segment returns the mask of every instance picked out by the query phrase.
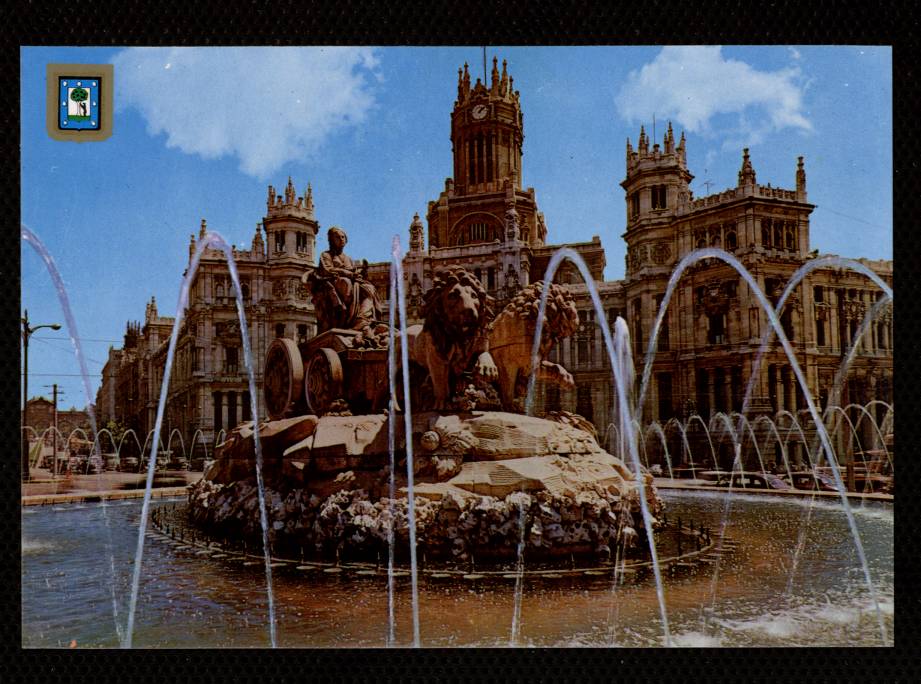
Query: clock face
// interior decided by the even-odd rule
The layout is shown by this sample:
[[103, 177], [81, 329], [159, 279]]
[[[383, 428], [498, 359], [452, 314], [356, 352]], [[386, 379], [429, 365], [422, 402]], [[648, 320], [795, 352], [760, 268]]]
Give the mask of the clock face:
[[484, 118], [488, 111], [486, 105], [480, 104], [475, 106], [472, 110], [472, 114], [473, 118], [478, 120]]

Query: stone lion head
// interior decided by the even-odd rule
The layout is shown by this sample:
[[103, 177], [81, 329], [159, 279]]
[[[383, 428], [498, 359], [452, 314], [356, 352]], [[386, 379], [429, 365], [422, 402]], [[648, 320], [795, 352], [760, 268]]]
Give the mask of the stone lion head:
[[[569, 290], [555, 283], [551, 283], [546, 305], [545, 316], [542, 336], [544, 342], [552, 344], [572, 335], [579, 327], [579, 316], [573, 295]], [[537, 281], [528, 286], [515, 295], [506, 307], [506, 311], [512, 312], [520, 318], [535, 323], [539, 312], [539, 306], [544, 286], [544, 281]]]
[[442, 355], [447, 356], [452, 344], [463, 343], [485, 330], [493, 318], [493, 298], [488, 295], [484, 287], [474, 275], [461, 267], [450, 267], [436, 273], [432, 286], [424, 295], [422, 313], [425, 320], [424, 329], [430, 333], [437, 349]]

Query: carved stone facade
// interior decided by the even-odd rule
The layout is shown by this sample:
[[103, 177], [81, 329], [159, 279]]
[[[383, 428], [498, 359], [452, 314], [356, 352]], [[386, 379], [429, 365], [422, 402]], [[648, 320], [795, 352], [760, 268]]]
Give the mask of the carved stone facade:
[[[189, 453], [193, 444], [211, 444], [222, 430], [226, 432], [251, 416], [248, 382], [234, 288], [223, 251], [208, 248], [203, 253], [189, 295], [189, 301], [178, 340], [168, 391], [168, 401], [163, 426], [163, 439], [177, 429]], [[316, 221], [311, 187], [299, 198], [290, 179], [282, 195], [269, 185], [266, 215], [257, 228], [249, 250], [233, 248], [253, 357], [259, 415], [265, 414], [262, 392], [263, 364], [268, 346], [276, 336], [301, 341], [315, 335], [315, 316], [300, 276], [315, 265], [316, 236], [320, 226]], [[111, 417], [138, 431], [142, 444], [146, 433], [154, 427], [173, 318], [160, 316], [155, 298], [148, 303], [143, 324], [130, 324], [123, 349], [111, 349], [96, 402], [103, 422]], [[194, 234], [190, 239], [189, 254], [190, 261], [197, 245]], [[203, 219], [198, 237], [204, 237], [207, 227]], [[178, 437], [174, 437], [173, 447], [178, 448]]]
[[[691, 190], [684, 133], [677, 142], [670, 123], [660, 146], [641, 129], [637, 149], [627, 140], [624, 178], [626, 267], [624, 280], [604, 281], [605, 253], [599, 237], [577, 244], [548, 244], [549, 229], [538, 207], [535, 189], [521, 187], [523, 126], [521, 98], [503, 61], [501, 73], [494, 59], [491, 83], [471, 82], [467, 68], [460, 69], [451, 120], [454, 177], [445, 179], [443, 192], [427, 205], [427, 249], [423, 222], [416, 214], [409, 227], [408, 246], [403, 263], [409, 324], [419, 322], [422, 298], [440, 268], [459, 265], [474, 273], [497, 302], [497, 311], [527, 284], [541, 279], [554, 250], [566, 245], [584, 257], [604, 308], [596, 313], [578, 269], [565, 262], [554, 280], [573, 292], [580, 315], [579, 329], [552, 351], [549, 358], [573, 374], [575, 389], [539, 384], [538, 411], [567, 410], [592, 420], [604, 445], [614, 403], [611, 374], [600, 330], [622, 316], [630, 328], [638, 375], [642, 370], [652, 328], [672, 270], [683, 257], [699, 247], [720, 247], [731, 253], [749, 270], [773, 304], [793, 272], [819, 255], [810, 249], [809, 220], [814, 206], [807, 201], [805, 165], [801, 156], [795, 168], [795, 190], [758, 184], [750, 151], [744, 150], [736, 186], [698, 199]], [[748, 285], [726, 263], [710, 258], [690, 266], [676, 289], [658, 340], [643, 416], [647, 420], [738, 410], [768, 319]], [[265, 245], [258, 230], [251, 251], [237, 253], [244, 285], [250, 289], [247, 314], [259, 384], [266, 347], [279, 331], [294, 339], [313, 332], [313, 308], [300, 287], [302, 274], [313, 265], [317, 224], [310, 194], [302, 201], [290, 185], [284, 200], [270, 187]], [[866, 277], [829, 266], [811, 272], [785, 306], [781, 321], [815, 398], [824, 408], [834, 375], [865, 313], [882, 294]], [[176, 360], [191, 370], [174, 375], [169, 397], [180, 401], [185, 436], [200, 428], [208, 439], [216, 432], [215, 393], [234, 393], [237, 402], [246, 390], [240, 355], [232, 367], [215, 331], [216, 322], [236, 318], [226, 281], [217, 291], [227, 267], [219, 253], [205, 255]], [[863, 337], [841, 404], [892, 399], [892, 316], [890, 307]], [[752, 412], [798, 411], [806, 407], [788, 362], [777, 346], [764, 357], [753, 399]], [[142, 380], [163, 366], [169, 322], [153, 313], [142, 330]], [[370, 264], [368, 277], [381, 297], [385, 316], [390, 295], [389, 262]], [[149, 381], [143, 393], [144, 426], [152, 426], [160, 384]], [[861, 261], [891, 285], [893, 261]], [[110, 353], [110, 363], [130, 368], [134, 363], [127, 347]], [[242, 420], [242, 410], [230, 415], [225, 401], [220, 425], [228, 430], [231, 417]], [[110, 397], [112, 372], [107, 365], [101, 394]]]

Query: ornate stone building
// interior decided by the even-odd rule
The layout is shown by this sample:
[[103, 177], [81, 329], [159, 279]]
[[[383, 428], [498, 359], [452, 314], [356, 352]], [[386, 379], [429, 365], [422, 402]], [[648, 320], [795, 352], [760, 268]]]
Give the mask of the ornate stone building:
[[[638, 376], [642, 371], [650, 333], [672, 271], [684, 256], [702, 246], [720, 247], [736, 256], [774, 303], [793, 272], [818, 255], [810, 249], [809, 222], [814, 206], [808, 202], [804, 158], [797, 159], [793, 190], [759, 184], [749, 151], [744, 149], [736, 186], [698, 199], [692, 193], [683, 132], [677, 143], [670, 123], [660, 146], [641, 129], [636, 149], [627, 140], [624, 178], [626, 263], [624, 280], [604, 281], [605, 253], [599, 237], [583, 243], [549, 244], [550, 230], [538, 206], [536, 191], [522, 186], [524, 123], [521, 98], [503, 60], [501, 73], [494, 58], [490, 83], [472, 82], [466, 65], [458, 72], [457, 97], [450, 118], [454, 170], [437, 199], [428, 203], [425, 225], [417, 213], [411, 222], [404, 264], [409, 322], [418, 322], [422, 296], [440, 267], [460, 264], [474, 272], [501, 306], [528, 283], [541, 279], [554, 251], [566, 245], [584, 258], [604, 308], [596, 314], [578, 269], [566, 262], [554, 278], [575, 293], [583, 323], [550, 357], [574, 373], [577, 389], [564, 393], [554, 386], [541, 388], [538, 410], [566, 409], [590, 418], [604, 438], [614, 402], [610, 369], [599, 328], [623, 316], [630, 328]], [[725, 263], [709, 258], [691, 266], [679, 282], [659, 336], [643, 416], [646, 421], [738, 410], [768, 319], [747, 284]], [[179, 343], [170, 391], [170, 422], [188, 438], [199, 428], [207, 440], [250, 416], [231, 289], [224, 255], [209, 250], [202, 258]], [[299, 339], [314, 334], [313, 312], [300, 276], [314, 266], [317, 224], [310, 190], [300, 199], [289, 182], [283, 198], [269, 189], [264, 241], [259, 227], [249, 251], [236, 251], [259, 385], [265, 350], [275, 335]], [[808, 380], [810, 393], [825, 407], [834, 375], [864, 314], [882, 294], [864, 276], [831, 267], [810, 272], [783, 310], [782, 324]], [[144, 429], [152, 428], [171, 320], [159, 318], [152, 301], [142, 329], [131, 332], [123, 350], [112, 350], [98, 405], [111, 410], [113, 386], [139, 381]], [[890, 307], [862, 340], [841, 403], [892, 400], [892, 316]], [[775, 344], [761, 362], [751, 413], [796, 412], [806, 407], [785, 356]], [[389, 262], [371, 264], [368, 274], [383, 299], [389, 299]], [[889, 284], [892, 280], [892, 261], [862, 261]]]
[[[189, 300], [178, 338], [163, 425], [163, 437], [177, 429], [185, 445], [212, 444], [222, 430], [227, 431], [252, 415], [234, 287], [223, 251], [208, 248], [202, 253], [197, 272], [189, 290]], [[260, 415], [265, 415], [261, 396], [262, 364], [268, 344], [277, 336], [303, 341], [315, 333], [315, 318], [300, 276], [315, 264], [315, 245], [319, 224], [316, 219], [311, 188], [298, 197], [290, 178], [282, 196], [269, 185], [266, 213], [247, 250], [231, 248], [237, 268], [253, 357]], [[103, 420], [115, 418], [144, 437], [154, 426], [174, 318], [160, 316], [154, 297], [147, 305], [143, 324], [129, 322], [122, 350], [111, 349], [96, 402]], [[190, 263], [195, 251], [196, 239], [192, 234], [189, 246]], [[207, 227], [203, 218], [198, 237], [204, 237]]]

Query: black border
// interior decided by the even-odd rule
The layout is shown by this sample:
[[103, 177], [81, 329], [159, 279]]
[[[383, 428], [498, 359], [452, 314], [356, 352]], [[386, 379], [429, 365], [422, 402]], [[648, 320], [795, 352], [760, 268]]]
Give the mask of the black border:
[[[918, 680], [921, 669], [918, 626], [919, 529], [918, 470], [913, 451], [920, 442], [916, 381], [921, 375], [918, 346], [920, 252], [916, 229], [919, 180], [917, 64], [912, 53], [918, 48], [919, 17], [911, 6], [848, 1], [810, 5], [792, 1], [680, 3], [657, 0], [628, 4], [533, 1], [493, 7], [471, 3], [431, 3], [424, 8], [400, 3], [352, 2], [303, 4], [294, 0], [230, 4], [214, 1], [195, 5], [165, 2], [154, 7], [137, 0], [124, 0], [117, 5], [74, 1], [18, 4], [4, 34], [19, 39], [3, 48], [7, 101], [19, 100], [19, 47], [26, 45], [122, 45], [365, 44], [369, 45], [528, 44], [876, 44], [893, 45], [894, 93], [894, 249], [900, 317], [896, 328], [895, 397], [904, 417], [899, 423], [899, 440], [906, 454], [900, 464], [900, 490], [896, 500], [896, 646], [890, 649], [735, 649], [658, 651], [589, 649], [285, 651], [22, 651], [19, 623], [19, 466], [16, 450], [8, 448], [0, 466], [3, 560], [0, 588], [3, 608], [2, 639], [5, 671], [28, 682], [59, 677], [141, 681], [257, 678], [280, 682], [321, 679], [529, 680], [716, 679], [751, 680]], [[5, 380], [0, 409], [3, 444], [19, 442], [19, 342], [14, 323], [18, 320], [19, 253], [12, 244], [0, 259], [7, 297], [0, 298], [0, 316], [4, 322], [0, 358]], [[5, 235], [17, 236], [12, 218], [19, 215], [18, 107], [0, 111], [7, 179], [2, 197]]]

